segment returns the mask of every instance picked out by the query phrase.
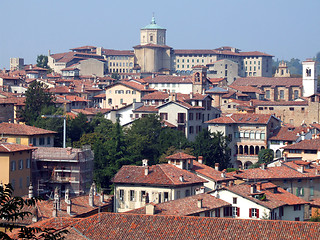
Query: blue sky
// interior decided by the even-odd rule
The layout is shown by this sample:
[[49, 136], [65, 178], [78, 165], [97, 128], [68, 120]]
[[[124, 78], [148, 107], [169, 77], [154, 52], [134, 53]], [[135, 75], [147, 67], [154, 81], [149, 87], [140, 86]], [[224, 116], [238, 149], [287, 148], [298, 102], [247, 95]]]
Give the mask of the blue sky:
[[276, 59], [285, 59], [298, 58], [302, 60], [315, 56], [320, 50], [320, 0], [290, 0], [267, 0], [200, 0], [196, 1], [182, 0], [164, 0], [160, 1], [150, 0], [124, 0], [120, 1], [96, 0], [85, 1], [79, 0], [28, 0], [0, 0], [0, 13], [1, 26], [0, 35], [0, 68], [9, 68], [10, 57], [21, 57], [25, 59], [25, 63], [35, 63], [37, 55], [47, 54], [49, 49], [54, 53], [65, 52], [72, 48], [87, 45], [100, 46], [105, 48], [120, 49], [130, 49], [139, 43], [139, 29], [149, 23], [154, 11], [157, 24], [167, 29], [167, 44], [175, 49], [213, 49], [222, 46], [230, 46], [238, 48], [244, 51], [259, 51], [274, 55]]

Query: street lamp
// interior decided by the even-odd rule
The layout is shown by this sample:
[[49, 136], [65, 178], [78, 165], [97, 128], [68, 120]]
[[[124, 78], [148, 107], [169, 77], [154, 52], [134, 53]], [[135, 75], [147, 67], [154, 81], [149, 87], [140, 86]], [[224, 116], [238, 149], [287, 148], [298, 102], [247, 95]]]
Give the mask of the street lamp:
[[64, 122], [63, 127], [63, 148], [66, 148], [66, 116], [62, 115], [41, 115], [42, 118], [63, 118]]

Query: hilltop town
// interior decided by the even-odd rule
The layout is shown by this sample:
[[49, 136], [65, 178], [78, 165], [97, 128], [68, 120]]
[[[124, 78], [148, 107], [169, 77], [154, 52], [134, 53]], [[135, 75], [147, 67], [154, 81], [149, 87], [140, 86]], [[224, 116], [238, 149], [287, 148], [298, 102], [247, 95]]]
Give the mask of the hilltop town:
[[140, 29], [140, 42], [130, 50], [118, 50], [89, 45], [71, 48], [68, 52], [54, 53], [49, 50], [47, 55], [39, 55], [35, 63], [25, 64], [23, 58], [10, 58], [10, 69], [0, 70], [0, 169], [1, 195], [12, 186], [11, 199], [20, 198], [27, 201], [41, 196], [41, 201], [23, 205], [16, 212], [26, 211], [31, 214], [17, 219], [1, 218], [0, 227], [14, 223], [16, 229], [5, 233], [16, 240], [20, 226], [52, 228], [52, 233], [67, 229], [66, 239], [183, 239], [246, 239], [250, 238], [273, 239], [318, 239], [320, 215], [320, 96], [318, 89], [318, 62], [311, 58], [301, 62], [301, 76], [293, 75], [283, 60], [273, 72], [273, 56], [256, 50], [245, 52], [233, 47], [225, 46], [209, 49], [174, 49], [167, 45], [166, 29], [158, 25], [153, 16], [151, 22]]

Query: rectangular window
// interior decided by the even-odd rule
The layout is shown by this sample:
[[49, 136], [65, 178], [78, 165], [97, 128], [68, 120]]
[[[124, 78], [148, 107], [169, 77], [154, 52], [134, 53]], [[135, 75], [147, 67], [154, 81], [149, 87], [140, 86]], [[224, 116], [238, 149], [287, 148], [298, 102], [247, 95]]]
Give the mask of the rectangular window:
[[16, 138], [16, 143], [19, 144], [21, 144], [21, 138], [19, 137]]
[[36, 138], [33, 138], [33, 146], [36, 146]]
[[177, 191], [176, 194], [176, 199], [180, 199], [180, 191]]
[[143, 202], [146, 194], [146, 191], [141, 191], [140, 201]]
[[168, 120], [168, 113], [160, 113], [160, 116], [161, 120]]
[[255, 208], [250, 208], [249, 211], [249, 217], [252, 218], [259, 218], [259, 209]]
[[51, 137], [47, 137], [47, 145], [50, 145], [51, 143]]
[[124, 199], [124, 191], [125, 190], [121, 189], [119, 191], [119, 198], [122, 202]]
[[168, 192], [164, 192], [164, 199], [165, 203], [167, 201], [169, 201], [169, 193]]
[[130, 190], [130, 201], [135, 201], [135, 191], [134, 190]]
[[284, 90], [280, 90], [279, 95], [280, 95], [280, 99], [284, 99]]
[[23, 168], [23, 160], [19, 160], [19, 170], [22, 170]]
[[26, 186], [28, 187], [30, 184], [30, 178], [31, 177], [27, 176], [26, 181]]
[[189, 121], [192, 120], [193, 120], [193, 113], [189, 113]]
[[15, 171], [16, 169], [16, 162], [15, 161], [11, 161], [11, 171]]
[[218, 209], [215, 209], [215, 217], [220, 217], [220, 208], [216, 208]]
[[240, 215], [240, 208], [238, 207], [232, 207], [232, 216], [235, 217], [239, 217]]
[[260, 135], [260, 139], [264, 140], [265, 138], [265, 133], [263, 131]]
[[237, 198], [235, 197], [233, 197], [233, 204], [237, 204]]
[[40, 137], [39, 140], [39, 144], [40, 146], [45, 144], [45, 140], [44, 137]]
[[185, 198], [186, 197], [190, 196], [190, 190], [186, 190], [185, 194]]
[[19, 188], [22, 189], [23, 185], [23, 181], [21, 177], [19, 179]]
[[194, 128], [195, 127], [191, 126], [189, 128], [189, 134], [193, 134], [194, 132]]
[[312, 187], [314, 186], [310, 187], [310, 196], [314, 196], [314, 187]]
[[266, 98], [269, 99], [270, 99], [270, 90], [266, 90]]
[[249, 132], [247, 131], [245, 131], [244, 136], [244, 138], [249, 138]]
[[294, 211], [301, 211], [301, 205], [294, 205]]

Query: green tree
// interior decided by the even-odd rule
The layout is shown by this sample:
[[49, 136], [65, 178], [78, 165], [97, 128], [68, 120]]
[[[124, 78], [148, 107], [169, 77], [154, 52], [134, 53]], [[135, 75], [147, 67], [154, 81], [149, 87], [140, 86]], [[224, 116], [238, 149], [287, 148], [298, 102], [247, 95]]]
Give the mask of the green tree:
[[222, 169], [230, 167], [230, 156], [231, 152], [228, 146], [229, 142], [230, 142], [228, 138], [224, 136], [221, 132], [216, 132], [212, 133], [204, 128], [197, 136], [193, 144], [194, 152], [196, 156], [203, 156], [204, 163], [209, 166], [214, 167], [215, 163], [219, 163]]
[[37, 66], [42, 68], [46, 68], [49, 69], [48, 62], [48, 56], [42, 55], [38, 55], [37, 58]]
[[132, 158], [136, 160], [136, 164], [140, 166], [142, 159], [148, 159], [151, 165], [157, 163], [158, 158], [160, 155], [159, 149], [159, 145], [158, 141], [162, 127], [161, 128], [161, 123], [158, 116], [149, 114], [133, 122], [131, 128], [126, 132], [126, 136], [128, 148], [128, 152], [132, 153]]
[[261, 149], [263, 150], [259, 151], [258, 156], [258, 161], [261, 165], [263, 163], [267, 164], [273, 161], [274, 157], [274, 153], [272, 149]]
[[33, 81], [29, 86], [25, 94], [26, 96], [25, 104], [25, 108], [24, 109], [20, 111], [20, 117], [29, 125], [34, 125], [38, 117], [40, 117], [42, 109], [46, 108], [53, 105], [54, 96], [49, 92], [47, 87], [42, 83], [37, 81]]
[[86, 133], [89, 133], [93, 131], [92, 127], [93, 126], [89, 124], [87, 118], [84, 114], [80, 113], [74, 119], [70, 118], [67, 119], [67, 135], [68, 145], [72, 147], [72, 143], [76, 141], [79, 141], [82, 135]]
[[[5, 222], [0, 222], [0, 239], [11, 239], [6, 232], [8, 230], [11, 232], [15, 227], [16, 229], [15, 221], [21, 220], [32, 214], [28, 211], [24, 211], [24, 206], [34, 206], [39, 199], [35, 198], [28, 199], [24, 199], [20, 197], [13, 197], [13, 187], [9, 184], [5, 184], [5, 186], [0, 185], [0, 219], [5, 220]], [[67, 230], [57, 231], [52, 228], [48, 228], [44, 229], [33, 227], [20, 227], [19, 238], [28, 239], [36, 239], [41, 238], [49, 240], [50, 239], [56, 239], [56, 240], [65, 238], [63, 235], [67, 233]], [[4, 231], [1, 230], [4, 229]]]

